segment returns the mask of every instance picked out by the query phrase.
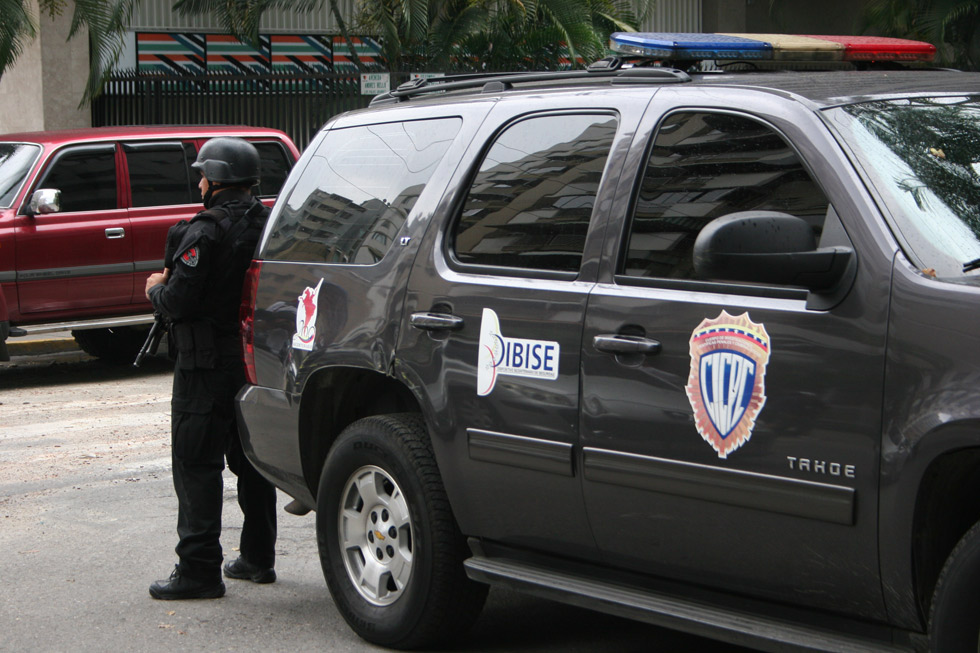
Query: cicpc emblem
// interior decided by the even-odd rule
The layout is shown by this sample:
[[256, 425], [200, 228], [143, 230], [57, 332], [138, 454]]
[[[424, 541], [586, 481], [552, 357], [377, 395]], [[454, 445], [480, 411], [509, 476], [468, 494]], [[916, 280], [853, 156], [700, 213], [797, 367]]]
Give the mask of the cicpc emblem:
[[765, 386], [765, 373], [770, 354], [769, 337], [763, 325], [752, 322], [747, 313], [734, 317], [723, 310], [716, 320], [706, 319], [694, 330], [690, 339], [691, 368], [686, 391], [694, 413], [696, 427], [702, 438], [714, 448], [720, 458], [724, 458], [747, 442], [751, 437], [758, 416], [766, 401]]

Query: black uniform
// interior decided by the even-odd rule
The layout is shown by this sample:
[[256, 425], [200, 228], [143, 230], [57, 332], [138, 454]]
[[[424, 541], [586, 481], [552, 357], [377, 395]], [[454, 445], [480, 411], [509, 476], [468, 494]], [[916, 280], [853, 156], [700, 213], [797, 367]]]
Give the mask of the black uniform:
[[186, 223], [175, 226], [171, 235], [179, 242], [173, 253], [173, 266], [168, 283], [151, 288], [149, 295], [154, 308], [170, 319], [171, 351], [177, 351], [172, 400], [172, 452], [174, 484], [179, 503], [177, 551], [182, 575], [207, 581], [220, 580], [222, 556], [220, 537], [223, 484], [222, 475], [225, 458], [238, 479], [238, 501], [244, 515], [239, 554], [248, 562], [263, 568], [273, 568], [276, 531], [274, 486], [258, 474], [244, 456], [236, 422], [234, 398], [245, 382], [238, 328], [238, 314], [245, 275], [269, 210], [242, 189], [230, 188], [215, 196], [215, 204]]

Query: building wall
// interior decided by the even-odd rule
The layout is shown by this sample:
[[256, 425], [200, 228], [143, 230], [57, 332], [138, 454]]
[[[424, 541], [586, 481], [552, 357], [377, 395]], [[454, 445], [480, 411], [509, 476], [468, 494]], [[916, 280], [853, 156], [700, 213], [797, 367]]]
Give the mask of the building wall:
[[[79, 109], [88, 75], [88, 40], [86, 32], [82, 32], [66, 43], [71, 21], [70, 11], [53, 19], [43, 16], [39, 19], [39, 36], [28, 46], [15, 63], [0, 79], [0, 133], [23, 131], [65, 129], [91, 126], [91, 117], [88, 105]], [[38, 15], [37, 0], [30, 0], [34, 14]]]

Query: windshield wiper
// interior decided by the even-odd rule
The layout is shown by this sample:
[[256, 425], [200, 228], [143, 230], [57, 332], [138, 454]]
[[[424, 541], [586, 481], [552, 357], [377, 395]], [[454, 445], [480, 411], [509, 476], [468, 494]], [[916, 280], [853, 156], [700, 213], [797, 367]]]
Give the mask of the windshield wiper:
[[963, 264], [963, 271], [964, 273], [972, 271], [980, 268], [980, 257], [971, 261], [967, 262]]

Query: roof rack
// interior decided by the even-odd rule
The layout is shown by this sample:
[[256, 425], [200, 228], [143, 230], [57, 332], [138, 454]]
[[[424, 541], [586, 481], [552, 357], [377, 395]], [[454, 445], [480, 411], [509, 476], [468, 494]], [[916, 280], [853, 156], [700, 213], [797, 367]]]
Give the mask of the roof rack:
[[513, 89], [516, 85], [555, 81], [571, 81], [585, 79], [609, 78], [611, 83], [618, 84], [682, 83], [691, 81], [691, 77], [684, 71], [672, 68], [656, 66], [631, 66], [627, 63], [636, 57], [611, 56], [590, 64], [585, 70], [552, 71], [517, 73], [487, 73], [467, 74], [415, 80], [401, 84], [396, 89], [371, 99], [370, 106], [402, 102], [421, 95], [480, 88], [482, 93], [496, 93]]

